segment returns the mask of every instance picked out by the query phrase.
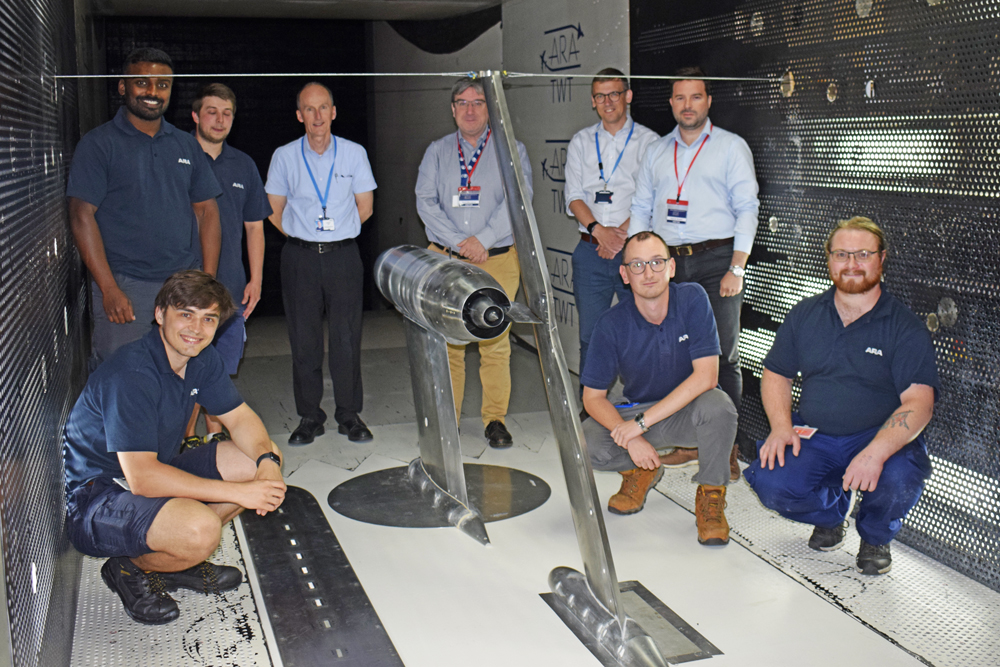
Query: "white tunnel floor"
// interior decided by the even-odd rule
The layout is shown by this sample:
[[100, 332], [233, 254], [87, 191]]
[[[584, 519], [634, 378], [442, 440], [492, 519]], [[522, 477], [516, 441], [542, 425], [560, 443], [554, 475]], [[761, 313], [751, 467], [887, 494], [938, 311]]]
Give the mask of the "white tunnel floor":
[[[399, 315], [367, 312], [363, 364], [366, 395], [365, 419], [376, 436], [373, 442], [359, 445], [329, 431], [309, 446], [288, 448], [287, 437], [298, 421], [292, 405], [287, 340], [282, 319], [251, 319], [247, 354], [237, 383], [285, 453], [287, 481], [314, 494], [405, 665], [413, 667], [601, 665], [538, 595], [547, 592], [548, 573], [558, 565], [582, 569], [559, 457], [548, 416], [536, 357], [515, 346], [512, 359], [514, 395], [508, 423], [516, 445], [507, 451], [489, 450], [482, 437], [476, 372], [469, 374], [462, 438], [466, 461], [515, 468], [537, 475], [551, 485], [552, 497], [536, 511], [487, 525], [492, 546], [484, 547], [454, 528], [402, 529], [361, 523], [338, 514], [327, 503], [328, 492], [346, 480], [381, 469], [405, 465], [418, 455], [408, 363]], [[902, 545], [893, 544], [894, 570], [881, 578], [861, 577], [851, 567], [858, 537], [852, 529], [844, 550], [821, 555], [804, 547], [809, 528], [783, 520], [762, 508], [743, 480], [730, 486], [728, 514], [734, 538], [725, 548], [698, 545], [691, 507], [694, 489], [690, 468], [667, 472], [641, 513], [626, 517], [604, 514], [619, 581], [636, 580], [722, 652], [707, 664], [776, 667], [786, 665], [1000, 665], [1000, 595]], [[84, 648], [78, 622], [73, 665], [269, 665], [268, 654], [251, 645], [254, 663], [191, 654], [188, 625], [172, 624], [177, 637], [149, 645], [106, 588], [97, 592], [98, 604], [111, 604], [122, 631], [104, 629], [98, 645], [115, 637], [132, 648], [112, 652], [121, 658], [96, 662], [78, 660], [85, 651], [101, 651], [101, 646]], [[599, 497], [604, 501], [619, 488], [618, 474], [597, 473]], [[84, 580], [92, 579], [101, 561], [85, 558]], [[94, 611], [83, 607], [88, 594], [81, 592], [80, 617]], [[268, 644], [269, 655], [280, 665], [276, 646]], [[332, 400], [323, 403], [332, 423]]]

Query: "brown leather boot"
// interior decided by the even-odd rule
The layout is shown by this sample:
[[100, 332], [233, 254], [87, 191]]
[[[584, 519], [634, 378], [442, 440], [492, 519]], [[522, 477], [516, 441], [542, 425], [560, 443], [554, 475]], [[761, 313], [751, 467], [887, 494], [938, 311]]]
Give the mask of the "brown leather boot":
[[668, 468], [679, 468], [698, 464], [698, 448], [678, 448], [673, 449], [670, 453], [660, 456], [661, 465]]
[[663, 474], [663, 468], [659, 467], [653, 471], [640, 468], [621, 472], [623, 479], [620, 490], [609, 499], [608, 510], [613, 513], [623, 515], [634, 514], [643, 509], [646, 498], [650, 489], [658, 483]]
[[737, 481], [741, 475], [741, 470], [738, 461], [738, 450], [739, 452], [738, 444], [734, 444], [730, 458], [730, 474], [731, 472], [730, 481]]
[[729, 525], [724, 514], [726, 487], [722, 486], [699, 485], [696, 494], [695, 512], [699, 543], [707, 545], [726, 545], [729, 540]]

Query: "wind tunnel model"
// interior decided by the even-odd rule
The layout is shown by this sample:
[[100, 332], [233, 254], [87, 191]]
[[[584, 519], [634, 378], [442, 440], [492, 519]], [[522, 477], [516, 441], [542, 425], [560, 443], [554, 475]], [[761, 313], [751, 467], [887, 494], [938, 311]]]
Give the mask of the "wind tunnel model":
[[446, 515], [448, 522], [485, 545], [489, 540], [481, 512], [469, 502], [458, 431], [458, 425], [446, 343], [463, 344], [494, 338], [505, 332], [513, 322], [537, 322], [528, 309], [511, 301], [494, 278], [478, 267], [414, 246], [399, 246], [383, 252], [376, 261], [374, 272], [379, 291], [404, 315], [419, 435], [420, 457], [410, 463], [408, 473], [409, 480], [425, 495], [431, 496], [433, 505]]

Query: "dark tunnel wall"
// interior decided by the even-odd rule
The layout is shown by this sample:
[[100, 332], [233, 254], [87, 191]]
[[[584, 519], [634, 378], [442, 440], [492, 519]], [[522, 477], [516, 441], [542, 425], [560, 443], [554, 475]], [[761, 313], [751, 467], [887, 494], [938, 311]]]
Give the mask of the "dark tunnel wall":
[[0, 519], [2, 523], [3, 567], [13, 663], [20, 666], [68, 664], [80, 557], [69, 545], [63, 529], [64, 509], [60, 429], [83, 380], [85, 327], [82, 270], [69, 233], [64, 195], [66, 173], [78, 133], [76, 85], [55, 80], [53, 76], [75, 71], [73, 4], [71, 0], [0, 0], [0, 360]]
[[[936, 470], [920, 503], [909, 515], [899, 540], [1000, 591], [1000, 456], [998, 452], [998, 369], [1000, 365], [998, 277], [998, 113], [1000, 109], [1000, 57], [997, 50], [1000, 3], [994, 0], [947, 3], [938, 0], [716, 1], [688, 4], [635, 0], [631, 4], [632, 74], [664, 74], [688, 64], [700, 64], [713, 76], [780, 78], [790, 70], [795, 90], [787, 97], [774, 82], [715, 82], [711, 119], [746, 138], [753, 152], [761, 191], [760, 225], [746, 281], [741, 348], [745, 386], [740, 422], [744, 456], [769, 430], [760, 399], [759, 382], [763, 359], [784, 316], [795, 302], [830, 285], [821, 245], [835, 221], [857, 215], [870, 216], [886, 230], [890, 249], [885, 285], [925, 321], [933, 336], [942, 390], [926, 437]], [[635, 81], [635, 117], [663, 134], [673, 128], [669, 83]]]

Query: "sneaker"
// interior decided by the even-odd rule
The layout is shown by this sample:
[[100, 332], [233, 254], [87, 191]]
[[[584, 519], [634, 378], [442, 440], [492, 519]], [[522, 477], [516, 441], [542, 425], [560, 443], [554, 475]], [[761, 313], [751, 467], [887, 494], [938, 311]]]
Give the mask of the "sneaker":
[[698, 448], [675, 448], [670, 453], [660, 456], [661, 466], [668, 468], [679, 468], [696, 465], [698, 464]]
[[608, 510], [613, 513], [621, 515], [627, 515], [637, 513], [643, 509], [648, 493], [660, 480], [663, 474], [663, 466], [651, 470], [639, 468], [622, 472], [623, 481], [619, 491], [609, 499]]
[[179, 587], [207, 594], [225, 592], [237, 588], [243, 581], [242, 571], [235, 567], [215, 565], [207, 561], [203, 562], [190, 568], [177, 572], [168, 572], [158, 573], [168, 591], [176, 591]]
[[837, 549], [843, 544], [846, 534], [846, 529], [848, 524], [846, 521], [832, 528], [827, 528], [819, 526], [815, 526], [808, 543], [809, 548], [819, 551], [832, 551]]
[[866, 575], [877, 575], [884, 574], [890, 571], [892, 563], [889, 543], [882, 545], [873, 545], [869, 544], [862, 539], [856, 561], [856, 568], [859, 573]]
[[706, 545], [724, 545], [728, 543], [730, 527], [724, 513], [725, 505], [726, 486], [699, 485], [696, 494], [695, 514], [699, 543]]
[[503, 423], [498, 420], [493, 420], [485, 427], [485, 436], [490, 447], [499, 449], [511, 447], [513, 443], [511, 435]]
[[194, 449], [200, 446], [204, 443], [201, 437], [197, 435], [194, 435], [183, 438], [180, 450], [181, 453], [189, 450]]
[[158, 572], [144, 572], [127, 557], [115, 557], [107, 560], [101, 569], [101, 575], [106, 585], [120, 597], [126, 612], [132, 619], [140, 623], [152, 625], [164, 624], [176, 620], [179, 616], [179, 610], [176, 601], [168, 595]]
[[224, 431], [207, 434], [201, 441], [205, 444], [210, 444], [214, 442], [219, 442], [228, 441], [232, 439], [228, 431]]

